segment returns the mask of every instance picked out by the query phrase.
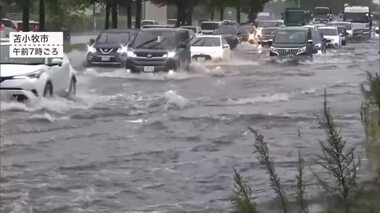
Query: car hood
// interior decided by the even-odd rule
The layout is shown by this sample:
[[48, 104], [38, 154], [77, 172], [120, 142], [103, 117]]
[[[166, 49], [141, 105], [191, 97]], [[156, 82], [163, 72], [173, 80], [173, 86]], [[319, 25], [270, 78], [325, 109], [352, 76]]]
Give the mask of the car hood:
[[221, 35], [223, 39], [233, 39], [237, 38], [237, 35], [231, 34], [224, 34], [222, 35]]
[[325, 35], [324, 38], [330, 40], [338, 40], [339, 38], [339, 36], [338, 35], [334, 36]]
[[120, 48], [121, 44], [119, 43], [95, 43], [93, 47], [96, 48]]
[[200, 46], [202, 47], [195, 46], [191, 46], [191, 52], [194, 53], [212, 53], [220, 51], [221, 49], [217, 47], [210, 47]]
[[306, 44], [277, 44], [275, 43], [271, 45], [275, 48], [301, 48], [306, 46]]
[[1, 69], [0, 76], [3, 77], [9, 77], [13, 76], [24, 75], [35, 72], [39, 70], [44, 69], [48, 66], [44, 65], [30, 65], [12, 64], [0, 64], [0, 71]]

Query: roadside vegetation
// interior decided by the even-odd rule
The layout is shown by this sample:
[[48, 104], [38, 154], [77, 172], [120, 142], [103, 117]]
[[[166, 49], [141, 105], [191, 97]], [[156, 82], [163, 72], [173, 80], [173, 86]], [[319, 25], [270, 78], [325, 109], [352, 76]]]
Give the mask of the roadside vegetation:
[[[380, 213], [380, 75], [377, 73], [367, 73], [368, 79], [361, 85], [361, 89], [363, 96], [363, 103], [361, 109], [361, 114], [363, 125], [365, 132], [365, 145], [368, 155], [368, 163], [371, 165], [369, 171], [363, 171], [367, 174], [370, 173], [371, 181], [360, 181], [358, 177], [359, 166], [367, 167], [362, 165], [360, 159], [355, 153], [355, 148], [348, 145], [334, 119], [327, 102], [327, 96], [325, 91], [324, 98], [323, 110], [319, 121], [325, 132], [326, 139], [320, 142], [320, 152], [309, 159], [304, 159], [300, 149], [298, 153], [297, 172], [295, 176], [296, 182], [290, 190], [295, 191], [297, 195], [295, 199], [291, 200], [288, 196], [286, 191], [280, 178], [276, 171], [275, 164], [270, 155], [270, 151], [262, 135], [256, 130], [249, 128], [255, 138], [255, 142], [253, 146], [255, 154], [260, 163], [266, 168], [272, 188], [278, 198], [275, 202], [278, 202], [278, 212], [289, 213], [287, 212], [307, 213], [311, 212], [309, 207], [311, 203], [305, 196], [307, 189], [304, 178], [304, 163], [309, 160], [323, 169], [324, 173], [319, 173], [310, 168], [313, 175], [316, 181], [322, 188], [320, 195], [329, 199], [318, 204], [326, 209], [320, 212], [337, 213]], [[253, 199], [254, 190], [243, 179], [237, 168], [234, 167], [235, 194], [234, 205], [236, 213], [259, 213], [260, 209]], [[297, 132], [300, 139], [301, 133]]]

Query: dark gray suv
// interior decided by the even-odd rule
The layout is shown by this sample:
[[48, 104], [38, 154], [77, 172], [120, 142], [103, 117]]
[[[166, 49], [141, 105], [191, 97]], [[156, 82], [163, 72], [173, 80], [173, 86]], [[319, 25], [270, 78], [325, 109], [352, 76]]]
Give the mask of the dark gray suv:
[[318, 49], [315, 47], [311, 31], [310, 29], [302, 27], [285, 27], [287, 28], [282, 28], [277, 31], [274, 37], [272, 45], [270, 51], [270, 56], [277, 56], [282, 58], [285, 57], [296, 57], [296, 58], [312, 60], [313, 54], [318, 52]]
[[190, 42], [191, 38], [190, 38], [188, 30], [179, 28], [171, 29], [155, 29], [144, 29], [139, 32], [130, 44], [128, 48], [127, 56], [126, 69], [134, 73], [141, 72], [154, 72], [176, 70], [180, 67], [187, 69], [191, 61]]

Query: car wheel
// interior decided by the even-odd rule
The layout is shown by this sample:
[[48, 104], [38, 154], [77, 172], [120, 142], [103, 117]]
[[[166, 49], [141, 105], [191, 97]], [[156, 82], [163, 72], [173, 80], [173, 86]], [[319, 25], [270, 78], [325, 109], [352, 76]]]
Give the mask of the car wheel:
[[53, 87], [51, 83], [49, 82], [47, 83], [46, 84], [44, 90], [43, 97], [47, 98], [51, 98], [53, 95]]
[[73, 78], [72, 77], [70, 84], [68, 95], [68, 97], [71, 97], [76, 95], [76, 80]]

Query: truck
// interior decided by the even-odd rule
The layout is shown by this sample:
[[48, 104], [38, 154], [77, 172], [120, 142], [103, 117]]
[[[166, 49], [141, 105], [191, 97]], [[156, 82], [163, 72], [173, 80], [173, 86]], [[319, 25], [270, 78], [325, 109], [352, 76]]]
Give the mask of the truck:
[[285, 10], [283, 14], [282, 12], [282, 17], [284, 21], [284, 25], [287, 26], [303, 26], [309, 24], [311, 17], [311, 16], [310, 12], [299, 8], [285, 8]]
[[315, 7], [313, 11], [313, 21], [320, 22], [327, 22], [332, 21], [333, 17], [333, 15], [329, 7]]
[[350, 22], [352, 23], [353, 38], [355, 39], [370, 38], [371, 36], [372, 21], [370, 8], [367, 6], [355, 6], [345, 5], [343, 13], [343, 21]]

